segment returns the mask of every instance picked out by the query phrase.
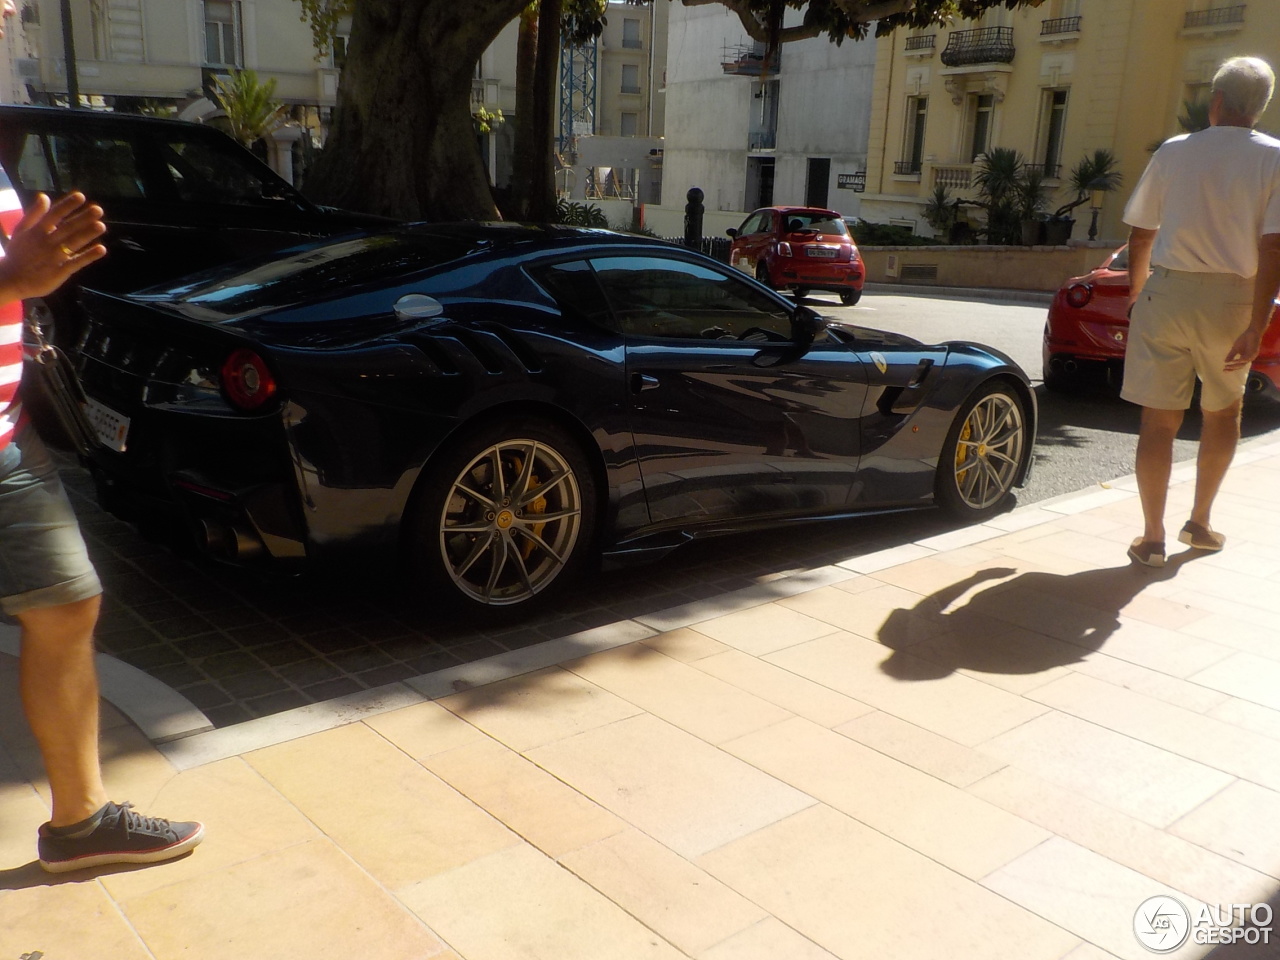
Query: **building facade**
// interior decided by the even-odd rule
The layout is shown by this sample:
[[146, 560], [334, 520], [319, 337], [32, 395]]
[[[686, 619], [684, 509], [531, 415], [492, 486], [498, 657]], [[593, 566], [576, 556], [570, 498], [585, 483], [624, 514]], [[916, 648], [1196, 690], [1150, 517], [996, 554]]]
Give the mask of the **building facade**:
[[876, 50], [875, 43], [847, 41], [838, 46], [824, 37], [785, 44], [765, 62], [766, 49], [748, 37], [736, 15], [721, 5], [687, 7], [672, 4], [668, 42], [664, 207], [651, 213], [665, 234], [678, 225], [688, 189], [695, 186], [704, 192], [709, 234], [737, 223], [756, 207], [775, 204], [804, 204], [834, 208], [849, 216], [859, 214], [865, 177]]
[[[957, 21], [949, 27], [893, 34], [878, 41], [867, 176], [862, 215], [870, 221], [897, 223], [928, 235], [935, 233], [923, 217], [926, 202], [940, 184], [954, 197], [973, 197], [974, 160], [991, 147], [1015, 148], [1029, 164], [1041, 165], [1051, 189], [1050, 211], [1079, 196], [1066, 185], [1072, 168], [1084, 157], [1102, 148], [1115, 154], [1123, 181], [1119, 190], [1099, 196], [1098, 231], [1100, 238], [1123, 238], [1128, 232], [1121, 219], [1124, 204], [1158, 143], [1182, 131], [1179, 120], [1207, 100], [1209, 83], [1219, 63], [1234, 55], [1257, 55], [1280, 67], [1280, 3], [1265, 0], [1048, 0], [1038, 8], [990, 11], [979, 21]], [[1074, 210], [1076, 238], [1083, 238], [1092, 215], [1092, 199]], [[1273, 101], [1259, 127], [1280, 134], [1280, 105]]]

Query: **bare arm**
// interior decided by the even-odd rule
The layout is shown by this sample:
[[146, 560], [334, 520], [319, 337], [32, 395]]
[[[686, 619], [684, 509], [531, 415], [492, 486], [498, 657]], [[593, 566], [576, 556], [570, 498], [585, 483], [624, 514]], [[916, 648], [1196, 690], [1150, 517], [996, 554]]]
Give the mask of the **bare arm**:
[[1250, 365], [1259, 352], [1261, 341], [1272, 318], [1275, 298], [1280, 291], [1280, 234], [1268, 234], [1261, 237], [1258, 244], [1259, 263], [1254, 283], [1254, 294], [1250, 326], [1237, 339], [1225, 359], [1224, 369], [1229, 371]]
[[1129, 295], [1128, 304], [1130, 308], [1137, 300], [1148, 278], [1151, 253], [1157, 231], [1133, 227], [1130, 233], [1128, 244], [1129, 280]]
[[77, 271], [106, 255], [106, 248], [96, 242], [105, 230], [101, 208], [88, 203], [82, 194], [72, 193], [51, 204], [47, 196], [38, 193], [5, 246], [5, 255], [0, 261], [0, 302], [44, 296], [56, 289]]

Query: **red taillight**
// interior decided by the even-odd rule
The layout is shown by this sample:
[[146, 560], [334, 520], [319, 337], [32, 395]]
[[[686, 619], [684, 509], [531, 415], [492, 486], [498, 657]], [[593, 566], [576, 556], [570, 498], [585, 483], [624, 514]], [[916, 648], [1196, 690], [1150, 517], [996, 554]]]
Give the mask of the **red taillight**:
[[1070, 306], [1076, 308], [1081, 308], [1088, 304], [1092, 297], [1093, 290], [1091, 285], [1087, 283], [1077, 283], [1068, 287], [1065, 292], [1065, 299]]
[[791, 246], [789, 242], [783, 241], [777, 244], [777, 253], [779, 256], [790, 257], [793, 255]]
[[277, 389], [277, 384], [263, 359], [250, 349], [239, 349], [232, 353], [223, 364], [221, 371], [223, 390], [232, 404], [241, 410], [250, 411], [260, 408], [273, 397]]

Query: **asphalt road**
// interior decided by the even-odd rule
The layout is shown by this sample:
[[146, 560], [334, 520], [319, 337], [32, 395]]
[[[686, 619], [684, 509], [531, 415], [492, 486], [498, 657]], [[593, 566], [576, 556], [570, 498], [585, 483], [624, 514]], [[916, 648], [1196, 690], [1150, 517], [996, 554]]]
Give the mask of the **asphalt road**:
[[[963, 299], [868, 292], [856, 307], [841, 307], [837, 298], [816, 294], [807, 301], [821, 312], [854, 323], [903, 333], [925, 342], [967, 339], [997, 347], [1021, 365], [1037, 386], [1040, 414], [1036, 465], [1030, 482], [1018, 495], [1018, 503], [1029, 503], [1082, 489], [1132, 473], [1139, 419], [1137, 408], [1119, 399], [1104, 383], [1083, 395], [1066, 397], [1046, 391], [1041, 384], [1041, 340], [1048, 306], [1007, 300]], [[1242, 430], [1246, 438], [1280, 431], [1280, 404], [1258, 402], [1246, 406]], [[1175, 445], [1175, 459], [1181, 461], [1195, 458], [1199, 416], [1190, 412]]]

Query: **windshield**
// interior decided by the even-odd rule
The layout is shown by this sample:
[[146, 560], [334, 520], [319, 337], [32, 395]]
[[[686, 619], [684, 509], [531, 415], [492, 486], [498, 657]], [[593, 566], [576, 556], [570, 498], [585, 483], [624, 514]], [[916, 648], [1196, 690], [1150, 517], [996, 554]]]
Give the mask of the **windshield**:
[[1128, 258], [1128, 250], [1126, 246], [1117, 253], [1107, 266], [1108, 269], [1115, 271], [1127, 271], [1129, 267]]
[[809, 211], [788, 212], [785, 216], [785, 224], [787, 232], [797, 232], [801, 230], [813, 230], [823, 234], [848, 236], [848, 231], [842, 217], [827, 212]]

